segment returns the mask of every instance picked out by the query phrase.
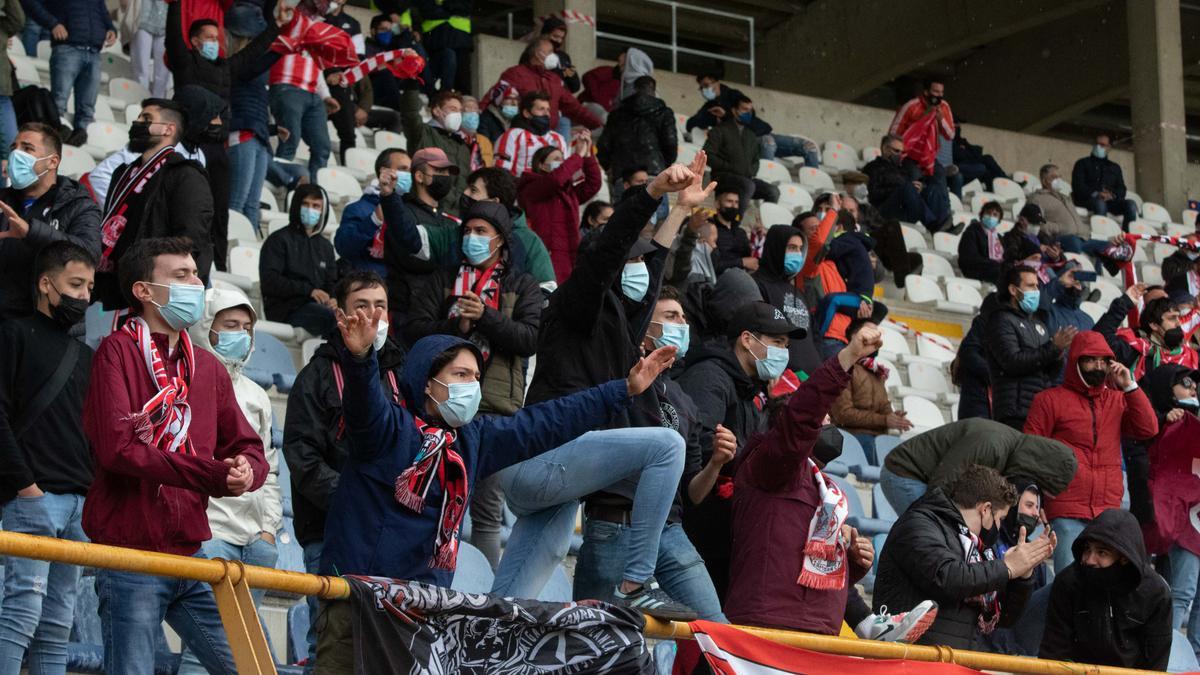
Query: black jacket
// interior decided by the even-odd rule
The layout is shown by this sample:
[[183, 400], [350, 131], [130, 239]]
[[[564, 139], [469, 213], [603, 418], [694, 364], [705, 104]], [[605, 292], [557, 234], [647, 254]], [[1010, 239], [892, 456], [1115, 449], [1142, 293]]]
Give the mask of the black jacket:
[[793, 326], [806, 332], [803, 337], [792, 336], [788, 347], [790, 356], [788, 367], [795, 371], [813, 374], [821, 364], [822, 360], [815, 346], [817, 328], [801, 291], [795, 287], [794, 276], [788, 276], [783, 267], [787, 244], [793, 236], [802, 236], [801, 230], [788, 225], [775, 225], [768, 230], [759, 264], [759, 269], [752, 275], [762, 294], [762, 300], [779, 309]]
[[913, 180], [901, 165], [880, 156], [865, 165], [862, 170], [868, 177], [869, 203], [878, 208], [891, 197], [893, 193], [905, 183]]
[[[966, 335], [960, 344], [956, 359], [957, 365], [954, 373], [960, 392], [958, 420], [975, 417], [991, 418], [991, 410], [988, 391], [991, 381], [983, 338], [986, 331], [986, 320], [982, 314], [974, 318]], [[990, 294], [985, 300], [995, 303], [995, 294]]]
[[673, 111], [659, 98], [641, 93], [636, 93], [621, 101], [620, 105], [609, 114], [605, 126], [605, 132], [597, 141], [597, 159], [611, 176], [620, 177], [626, 169], [642, 166], [652, 175], [656, 175], [675, 161], [679, 142]]
[[[642, 188], [632, 188], [616, 207], [608, 223], [591, 248], [579, 258], [571, 274], [551, 296], [542, 313], [537, 354], [539, 363], [555, 364], [552, 368], [537, 367], [527, 394], [527, 404], [560, 397], [613, 379], [624, 378], [640, 356], [640, 347], [661, 282], [661, 265], [657, 274], [651, 269], [651, 286], [642, 301], [635, 306], [616, 290], [629, 251], [658, 205]], [[627, 412], [614, 415], [613, 428], [631, 427]], [[665, 250], [658, 248], [658, 265], [665, 263]]]
[[1110, 191], [1116, 200], [1124, 200], [1126, 196], [1126, 188], [1121, 167], [1110, 159], [1101, 159], [1091, 155], [1077, 160], [1073, 168], [1071, 184], [1073, 201], [1078, 206], [1088, 206], [1094, 194], [1106, 189]]
[[[131, 241], [155, 237], [188, 236], [193, 242], [193, 257], [197, 265], [201, 279], [207, 282], [214, 257], [212, 226], [214, 211], [210, 179], [204, 167], [176, 152], [170, 155], [166, 164], [151, 181], [144, 196], [146, 200], [139, 223], [130, 222], [126, 227], [126, 233], [132, 227], [135, 235]], [[115, 266], [111, 273], [97, 272], [94, 298], [102, 301], [108, 310], [124, 308], [127, 304], [116, 282], [117, 272], [122, 246], [118, 246], [111, 260]], [[114, 171], [110, 185], [117, 185], [125, 174], [142, 161], [139, 157], [134, 163], [122, 165]], [[114, 199], [114, 191], [109, 190], [108, 199]]]
[[[287, 226], [270, 234], [263, 243], [260, 258], [260, 280], [266, 319], [285, 323], [289, 314], [313, 300], [310, 294], [317, 289], [333, 294], [337, 276], [334, 248], [331, 242], [320, 233], [310, 236], [299, 220], [299, 200], [293, 200], [291, 220]], [[328, 214], [328, 203], [326, 201], [321, 226], [323, 231]]]
[[880, 555], [873, 602], [875, 612], [885, 605], [893, 612], [907, 611], [926, 599], [938, 602], [938, 616], [917, 644], [948, 646], [957, 649], [970, 648], [978, 627], [980, 606], [967, 600], [988, 592], [998, 592], [1001, 611], [999, 625], [1006, 628], [1019, 618], [1033, 586], [1033, 580], [1009, 579], [1008, 566], [1000, 559], [968, 563], [960, 537], [966, 526], [957, 507], [940, 488], [934, 488], [902, 514], [894, 525]]
[[59, 176], [56, 185], [44, 194], [26, 212], [20, 192], [9, 187], [0, 192], [0, 197], [29, 223], [30, 230], [24, 239], [0, 239], [0, 319], [27, 315], [34, 311], [33, 297], [34, 291], [33, 267], [35, 255], [48, 243], [65, 240], [80, 245], [98, 259], [101, 248], [100, 210], [86, 189], [78, 182], [65, 176]]
[[61, 325], [40, 312], [31, 316], [0, 322], [0, 505], [14, 498], [17, 491], [36, 482], [42, 491], [59, 494], [86, 494], [92, 480], [93, 466], [89, 442], [83, 431], [82, 408], [88, 386], [93, 350], [80, 343], [78, 358], [65, 384], [19, 440], [14, 435], [27, 421], [26, 408], [57, 369], [67, 346], [73, 340]]
[[[1162, 671], [1167, 668], [1172, 642], [1172, 601], [1170, 588], [1154, 569], [1145, 550], [1141, 529], [1133, 514], [1119, 509], [1111, 509], [1102, 513], [1083, 530], [1072, 546], [1075, 561], [1055, 577], [1050, 594], [1040, 652], [1041, 658]], [[1092, 578], [1091, 570], [1084, 570], [1079, 560], [1087, 540], [1105, 543], [1129, 561], [1113, 584]]]
[[[722, 83], [720, 93], [713, 101], [704, 100], [696, 114], [686, 120], [685, 129], [689, 134], [693, 128], [698, 127], [704, 129], [709, 129], [719, 124], [720, 120], [707, 111], [716, 106], [728, 110], [733, 107], [738, 99], [744, 96], [743, 92]], [[755, 116], [749, 126], [756, 136], [762, 136], [771, 133], [772, 129], [769, 124]]]
[[[342, 396], [333, 373], [333, 364], [338, 361], [342, 342], [339, 333], [335, 332], [314, 354], [312, 360], [298, 374], [287, 402], [282, 451], [291, 475], [295, 532], [300, 545], [306, 545], [324, 540], [325, 521], [330, 502], [337, 489], [340, 472], [348, 456], [348, 438], [342, 430]], [[398, 385], [400, 380], [405, 354], [394, 340], [389, 339], [379, 354], [380, 384], [389, 400], [393, 400], [393, 389], [388, 373], [394, 373]]]
[[1036, 394], [1053, 386], [1062, 368], [1063, 354], [1054, 344], [1040, 312], [1030, 315], [1012, 306], [997, 304], [994, 312], [989, 315], [984, 341], [992, 386], [993, 420], [1024, 419]]
[[200, 85], [227, 101], [230, 97], [232, 83], [250, 80], [269, 69], [278, 58], [268, 50], [280, 33], [273, 16], [275, 0], [266, 0], [263, 10], [267, 28], [236, 54], [221, 56], [211, 62], [186, 43], [183, 36], [188, 27], [181, 27], [181, 8], [179, 3], [169, 3], [164, 44], [177, 91], [189, 84]]
[[994, 284], [998, 283], [1003, 261], [992, 260], [989, 256], [989, 248], [987, 232], [979, 221], [975, 219], [963, 232], [958, 243], [958, 263], [964, 277]]
[[1188, 257], [1188, 251], [1182, 249], [1173, 253], [1162, 262], [1162, 277], [1165, 283], [1169, 284], [1175, 279], [1186, 276], [1187, 272], [1191, 270], [1195, 265], [1195, 261]]
[[[403, 251], [410, 249], [405, 246], [403, 228], [389, 227], [384, 230], [384, 262], [387, 268], [387, 278], [389, 302], [389, 311], [393, 313], [393, 323], [400, 324], [396, 318], [404, 316], [409, 307], [412, 283], [417, 279], [434, 271], [438, 266], [434, 263]], [[420, 201], [413, 193], [403, 195], [402, 201], [413, 221], [418, 226], [459, 228], [458, 223], [439, 208], [432, 208]]]
[[740, 221], [727, 226], [718, 221], [715, 215], [709, 219], [714, 225], [716, 229], [717, 239], [716, 247], [713, 253], [713, 261], [716, 273], [719, 277], [723, 271], [730, 268], [743, 268], [742, 258], [751, 257], [751, 249], [747, 232], [740, 225]]
[[875, 243], [873, 239], [862, 232], [842, 232], [830, 241], [828, 246], [827, 259], [833, 261], [846, 284], [846, 291], [866, 298], [874, 297], [875, 278], [870, 252], [874, 249]]
[[760, 141], [750, 126], [738, 124], [731, 115], [727, 114], [724, 121], [710, 129], [703, 149], [708, 155], [709, 165], [714, 175], [729, 174], [747, 178], [754, 178], [758, 171], [760, 155]]

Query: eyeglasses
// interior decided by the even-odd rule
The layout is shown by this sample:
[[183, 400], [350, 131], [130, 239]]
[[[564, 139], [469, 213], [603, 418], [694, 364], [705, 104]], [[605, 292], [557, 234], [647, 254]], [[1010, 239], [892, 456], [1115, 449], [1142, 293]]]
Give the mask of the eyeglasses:
[[1197, 385], [1190, 377], [1185, 376], [1179, 380], [1177, 384], [1185, 388], [1190, 389], [1195, 389]]

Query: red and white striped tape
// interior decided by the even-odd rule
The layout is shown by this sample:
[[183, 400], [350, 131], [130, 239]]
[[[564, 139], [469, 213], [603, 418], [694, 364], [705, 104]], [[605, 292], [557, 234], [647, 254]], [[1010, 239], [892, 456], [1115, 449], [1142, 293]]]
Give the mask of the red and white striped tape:
[[537, 18], [539, 24], [543, 23], [548, 19], [552, 17], [557, 17], [563, 19], [567, 24], [580, 23], [596, 28], [596, 21], [595, 17], [573, 10], [563, 10], [562, 12], [554, 13]]

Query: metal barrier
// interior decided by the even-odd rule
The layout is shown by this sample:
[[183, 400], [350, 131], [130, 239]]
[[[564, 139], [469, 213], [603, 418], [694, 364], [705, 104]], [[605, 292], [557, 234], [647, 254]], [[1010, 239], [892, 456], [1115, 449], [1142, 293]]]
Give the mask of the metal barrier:
[[[250, 594], [251, 587], [336, 599], [350, 597], [349, 584], [343, 579], [251, 566], [219, 559], [212, 560], [0, 531], [0, 555], [13, 556], [153, 575], [195, 580], [211, 583], [238, 672], [244, 675], [272, 675], [276, 669]], [[789, 631], [738, 626], [742, 631], [783, 644], [825, 653], [876, 659], [905, 659], [917, 661], [952, 663], [978, 669], [1042, 675], [1149, 675], [1152, 671], [1045, 660], [951, 649], [947, 647], [925, 646], [851, 639]], [[688, 623], [664, 622], [646, 616], [645, 637], [657, 639], [692, 639]]]

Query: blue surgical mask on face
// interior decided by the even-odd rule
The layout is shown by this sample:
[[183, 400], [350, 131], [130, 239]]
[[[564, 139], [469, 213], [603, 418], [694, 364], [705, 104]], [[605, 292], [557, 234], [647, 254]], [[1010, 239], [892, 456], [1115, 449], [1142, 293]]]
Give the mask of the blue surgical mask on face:
[[212, 346], [215, 352], [227, 360], [235, 362], [244, 362], [250, 354], [251, 348], [251, 336], [246, 330], [221, 332], [217, 334], [219, 340]]
[[633, 262], [625, 265], [621, 275], [621, 287], [624, 295], [635, 302], [640, 302], [645, 296], [649, 288], [650, 276], [645, 262]]
[[796, 275], [803, 267], [805, 260], [805, 252], [785, 252], [783, 263], [785, 273], [790, 276]]
[[690, 342], [690, 331], [687, 324], [664, 322], [653, 322], [659, 324], [662, 328], [662, 336], [652, 339], [655, 346], [659, 348], [669, 346], [673, 346], [677, 348], [676, 358], [682, 358], [687, 352]]
[[488, 237], [481, 235], [470, 234], [463, 237], [462, 242], [462, 251], [467, 260], [473, 265], [479, 265], [486, 261], [492, 254], [490, 247], [490, 243], [494, 237]]
[[519, 110], [518, 105], [505, 105], [501, 107], [501, 113], [504, 118], [510, 120], [514, 118], [518, 114]]
[[201, 56], [207, 60], [214, 61], [219, 57], [219, 44], [215, 41], [206, 41], [201, 44], [200, 52]]
[[710, 86], [711, 87], [705, 87], [700, 90], [701, 96], [707, 101], [712, 101], [717, 97], [717, 93], [714, 88]]
[[460, 126], [461, 130], [474, 133], [478, 129], [480, 120], [480, 114], [476, 111], [470, 112], [463, 112]]
[[1177, 399], [1178, 406], [1193, 411], [1200, 409], [1200, 400], [1195, 397]]
[[320, 210], [309, 208], [311, 207], [301, 207], [299, 217], [300, 215], [300, 221], [306, 228], [313, 229], [319, 225], [321, 214]]
[[743, 124], [748, 124], [753, 119], [754, 115], [752, 111], [738, 113], [737, 117], [738, 121]]
[[755, 356], [756, 373], [760, 381], [767, 382], [771, 381], [782, 375], [789, 361], [789, 351], [785, 348], [765, 344], [757, 338], [753, 338], [766, 348], [766, 355], [761, 359]]
[[987, 230], [993, 230], [997, 228], [1000, 222], [999, 218], [993, 215], [986, 215], [981, 218], [981, 223]]
[[386, 46], [390, 44], [393, 38], [393, 32], [389, 31], [385, 31], [376, 34], [376, 39], [379, 44]]
[[413, 179], [410, 171], [397, 171], [396, 176], [397, 176], [396, 191], [402, 194], [406, 194], [411, 190]]
[[446, 386], [448, 391], [447, 399], [438, 403], [436, 399], [438, 413], [447, 424], [455, 428], [464, 426], [471, 422], [478, 410], [481, 399], [481, 389], [478, 381], [471, 382], [446, 384], [434, 379], [433, 381]]
[[48, 158], [53, 155], [47, 155], [46, 157], [36, 158], [32, 155], [22, 150], [13, 150], [9, 157], [9, 173], [12, 186], [18, 190], [22, 190], [34, 184], [46, 170], [40, 173], [36, 172], [35, 167], [36, 162]]
[[1103, 159], [1106, 158], [1107, 152], [1107, 148], [1103, 146], [1097, 144], [1093, 148], [1092, 154], [1097, 158]]
[[1019, 303], [1021, 309], [1025, 312], [1031, 315], [1038, 308], [1040, 299], [1040, 291], [1036, 290], [1027, 290], [1022, 292], [1022, 296]]
[[205, 289], [202, 285], [178, 283], [162, 284], [147, 282], [154, 286], [165, 287], [169, 289], [168, 301], [164, 306], [150, 300], [159, 309], [159, 313], [171, 328], [176, 331], [184, 330], [198, 322], [203, 314]]

